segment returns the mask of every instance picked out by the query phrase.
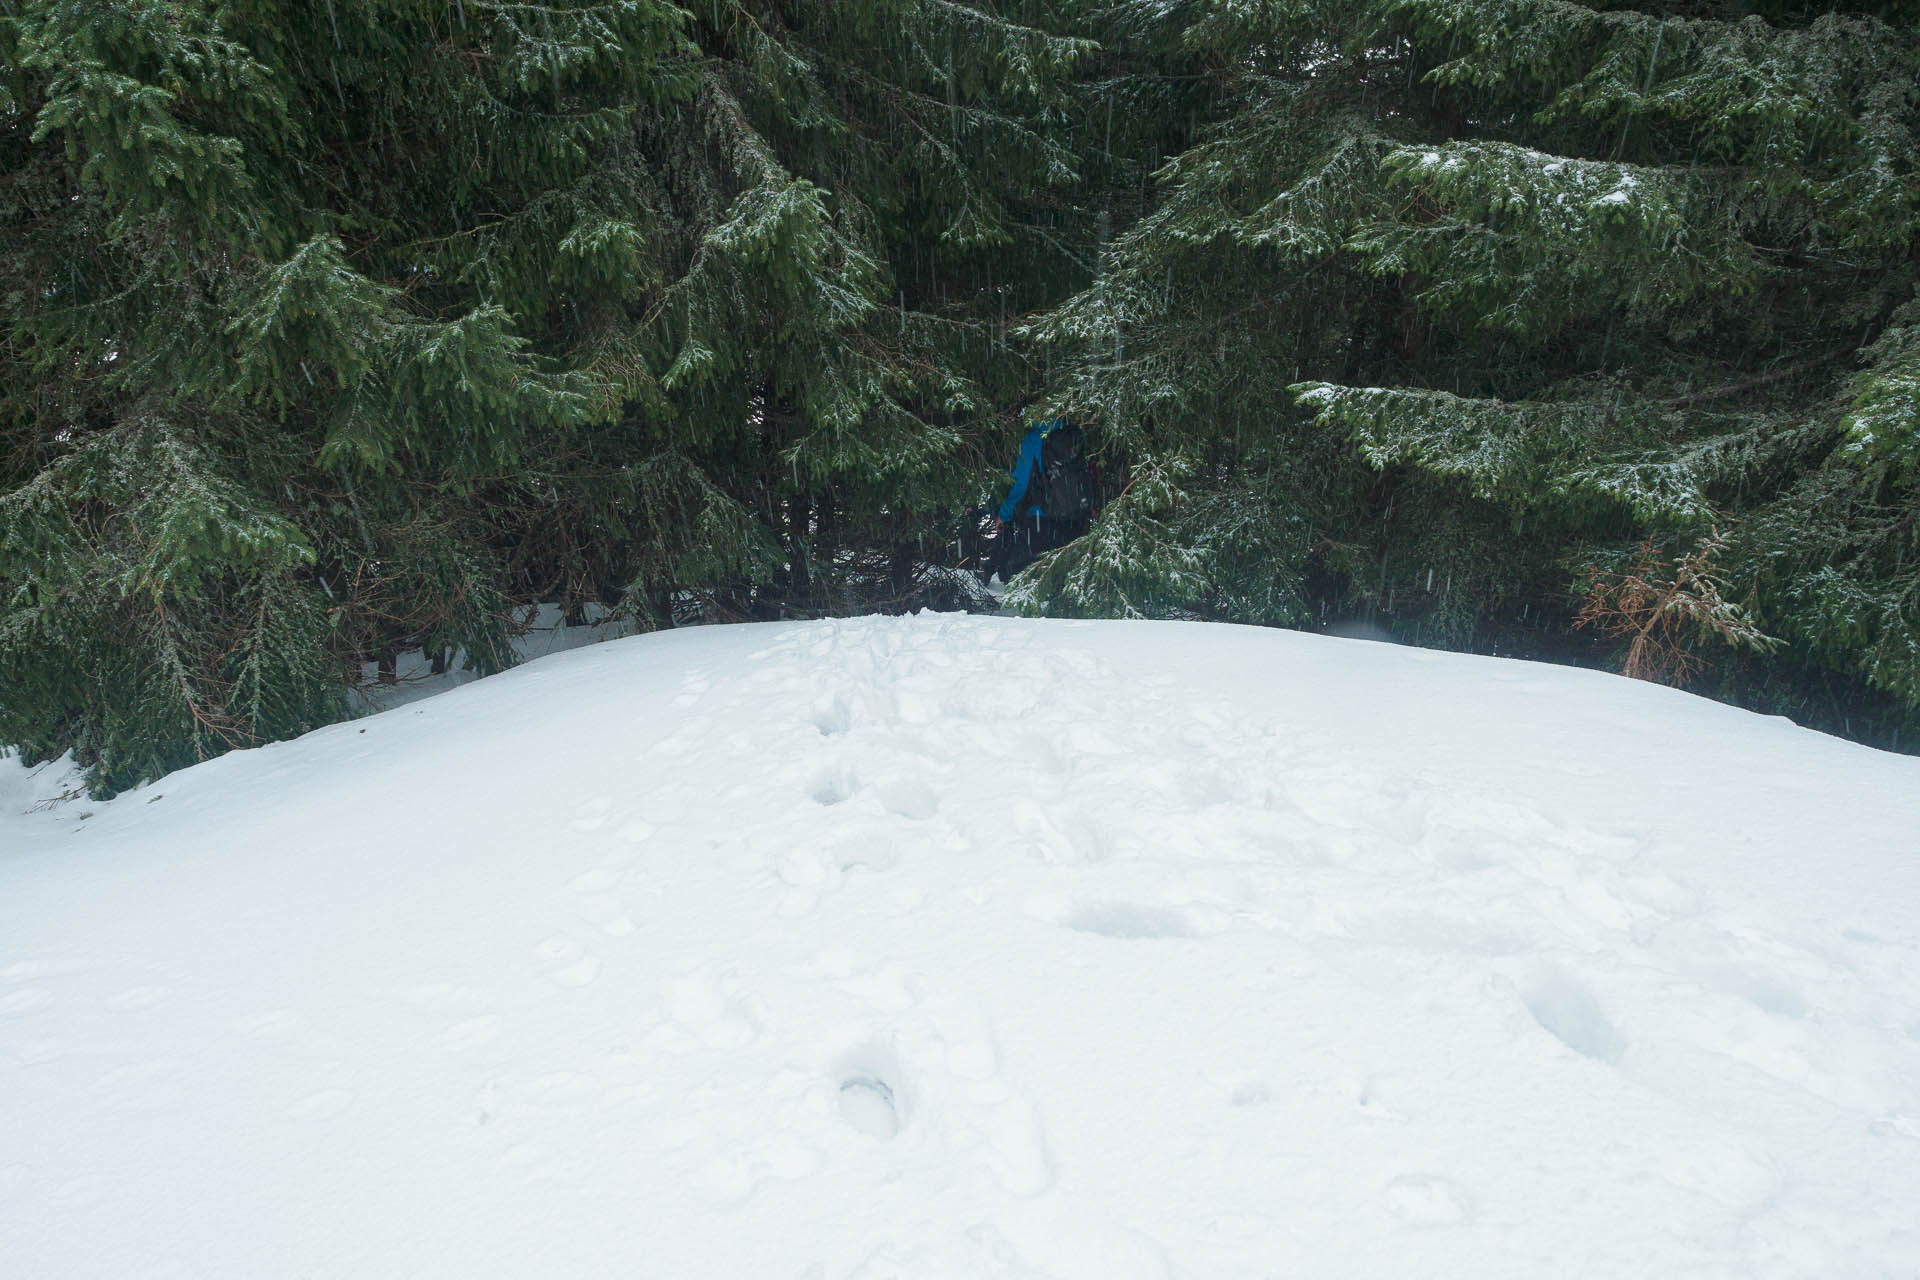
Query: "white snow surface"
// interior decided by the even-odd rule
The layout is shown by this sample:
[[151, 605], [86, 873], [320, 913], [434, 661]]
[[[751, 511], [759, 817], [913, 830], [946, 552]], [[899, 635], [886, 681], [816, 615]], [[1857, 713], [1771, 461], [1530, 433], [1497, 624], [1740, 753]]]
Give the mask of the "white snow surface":
[[671, 631], [563, 653], [418, 703], [189, 769], [113, 801], [19, 812], [48, 778], [0, 764], [0, 1272], [9, 1277], [772, 1277], [796, 1280], [1219, 1280], [1238, 1277], [1915, 1277], [1920, 1266], [1920, 764], [1686, 695], [1593, 672], [1228, 626], [925, 616]]

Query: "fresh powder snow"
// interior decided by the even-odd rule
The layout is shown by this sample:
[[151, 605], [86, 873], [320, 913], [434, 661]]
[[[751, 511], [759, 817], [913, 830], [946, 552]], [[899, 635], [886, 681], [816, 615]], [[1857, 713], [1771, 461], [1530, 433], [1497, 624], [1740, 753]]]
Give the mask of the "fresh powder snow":
[[186, 770], [112, 801], [32, 805], [72, 781], [0, 765], [0, 1272], [18, 1278], [729, 1277], [805, 1280], [1228, 1280], [1239, 1277], [1912, 1277], [1920, 1272], [1920, 764], [1683, 694], [1599, 673], [1234, 626], [923, 616], [668, 631], [565, 652], [419, 702]]

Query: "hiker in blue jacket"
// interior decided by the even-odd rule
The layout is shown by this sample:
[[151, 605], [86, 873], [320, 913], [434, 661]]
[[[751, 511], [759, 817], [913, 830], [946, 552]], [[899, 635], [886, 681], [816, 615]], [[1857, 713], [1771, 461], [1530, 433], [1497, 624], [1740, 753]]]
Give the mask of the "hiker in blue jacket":
[[1084, 454], [1084, 439], [1080, 429], [1063, 417], [1029, 423], [1014, 467], [1009, 492], [995, 513], [996, 546], [992, 566], [1004, 582], [1041, 554], [1072, 541], [1084, 533], [1095, 511], [1096, 479]]
[[1065, 419], [1056, 418], [1048, 421], [1031, 423], [1022, 440], [1013, 472], [1012, 484], [1006, 499], [1001, 503], [996, 515], [996, 531], [1002, 531], [1005, 525], [1014, 522], [1017, 514], [1025, 518], [1044, 516], [1044, 512], [1029, 498], [1034, 472], [1039, 469], [1045, 436], [1057, 426], [1064, 425]]

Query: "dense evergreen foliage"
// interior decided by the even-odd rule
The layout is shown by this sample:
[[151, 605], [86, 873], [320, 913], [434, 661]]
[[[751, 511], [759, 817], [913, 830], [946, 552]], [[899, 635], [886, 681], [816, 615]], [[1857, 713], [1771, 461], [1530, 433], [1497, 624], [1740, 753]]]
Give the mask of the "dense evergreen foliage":
[[291, 734], [340, 715], [362, 665], [417, 645], [491, 670], [504, 662], [516, 604], [599, 599], [660, 620], [676, 591], [699, 590], [718, 612], [835, 605], [806, 540], [824, 523], [861, 547], [917, 543], [935, 504], [956, 507], [980, 487], [977, 433], [1025, 378], [1020, 361], [996, 359], [1000, 306], [984, 300], [996, 270], [1038, 287], [1061, 255], [1007, 230], [1016, 211], [1073, 178], [1068, 150], [1043, 128], [1081, 44], [965, 5], [705, 4], [389, 0], [349, 5], [103, 1], [15, 5], [0, 22], [0, 290], [7, 298], [0, 456], [0, 740], [40, 755], [75, 747], [107, 790], [229, 747]]
[[1296, 0], [1283, 4], [1123, 5], [1113, 16], [1139, 51], [1137, 79], [1205, 84], [1195, 139], [1156, 170], [1152, 205], [1114, 241], [1095, 283], [1033, 327], [1077, 354], [1056, 363], [1056, 394], [1102, 420], [1170, 480], [1142, 494], [1151, 515], [1074, 549], [1084, 566], [1054, 565], [1050, 607], [1112, 608], [1110, 582], [1130, 578], [1135, 608], [1284, 621], [1363, 611], [1422, 643], [1572, 656], [1648, 599], [1666, 602], [1627, 631], [1664, 636], [1707, 659], [1698, 684], [1833, 725], [1864, 709], [1891, 741], [1920, 693], [1913, 384], [1920, 29], [1894, 5], [1685, 3], [1585, 4], [1561, 0]]
[[103, 791], [345, 715], [350, 686], [406, 648], [496, 669], [527, 603], [602, 603], [657, 626], [694, 607], [714, 618], [806, 615], [937, 601], [969, 507], [988, 497], [1028, 415], [1069, 411], [1091, 424], [1113, 496], [1090, 535], [1031, 569], [1012, 598], [1032, 610], [1313, 625], [1365, 615], [1421, 642], [1611, 663], [1892, 742], [1920, 705], [1919, 443], [1920, 24], [1899, 5], [1722, 0], [1085, 0], [690, 0], [278, 3], [274, 0], [18, 0], [0, 14], [0, 739], [37, 757], [75, 748]]

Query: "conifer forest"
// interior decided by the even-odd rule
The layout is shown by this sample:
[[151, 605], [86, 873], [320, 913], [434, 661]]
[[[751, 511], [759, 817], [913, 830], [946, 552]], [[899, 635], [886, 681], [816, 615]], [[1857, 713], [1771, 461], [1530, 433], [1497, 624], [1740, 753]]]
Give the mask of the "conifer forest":
[[404, 650], [494, 671], [533, 604], [611, 611], [647, 626], [991, 605], [970, 572], [1028, 421], [1062, 415], [1084, 426], [1106, 497], [1089, 533], [1022, 572], [1001, 603], [1045, 616], [1183, 618], [1318, 629], [1365, 626], [1415, 644], [1620, 670], [1900, 751], [1920, 745], [1920, 13], [1894, 0], [0, 0], [0, 742], [36, 761], [72, 750], [104, 795], [226, 750], [290, 737], [350, 714], [349, 691]]

